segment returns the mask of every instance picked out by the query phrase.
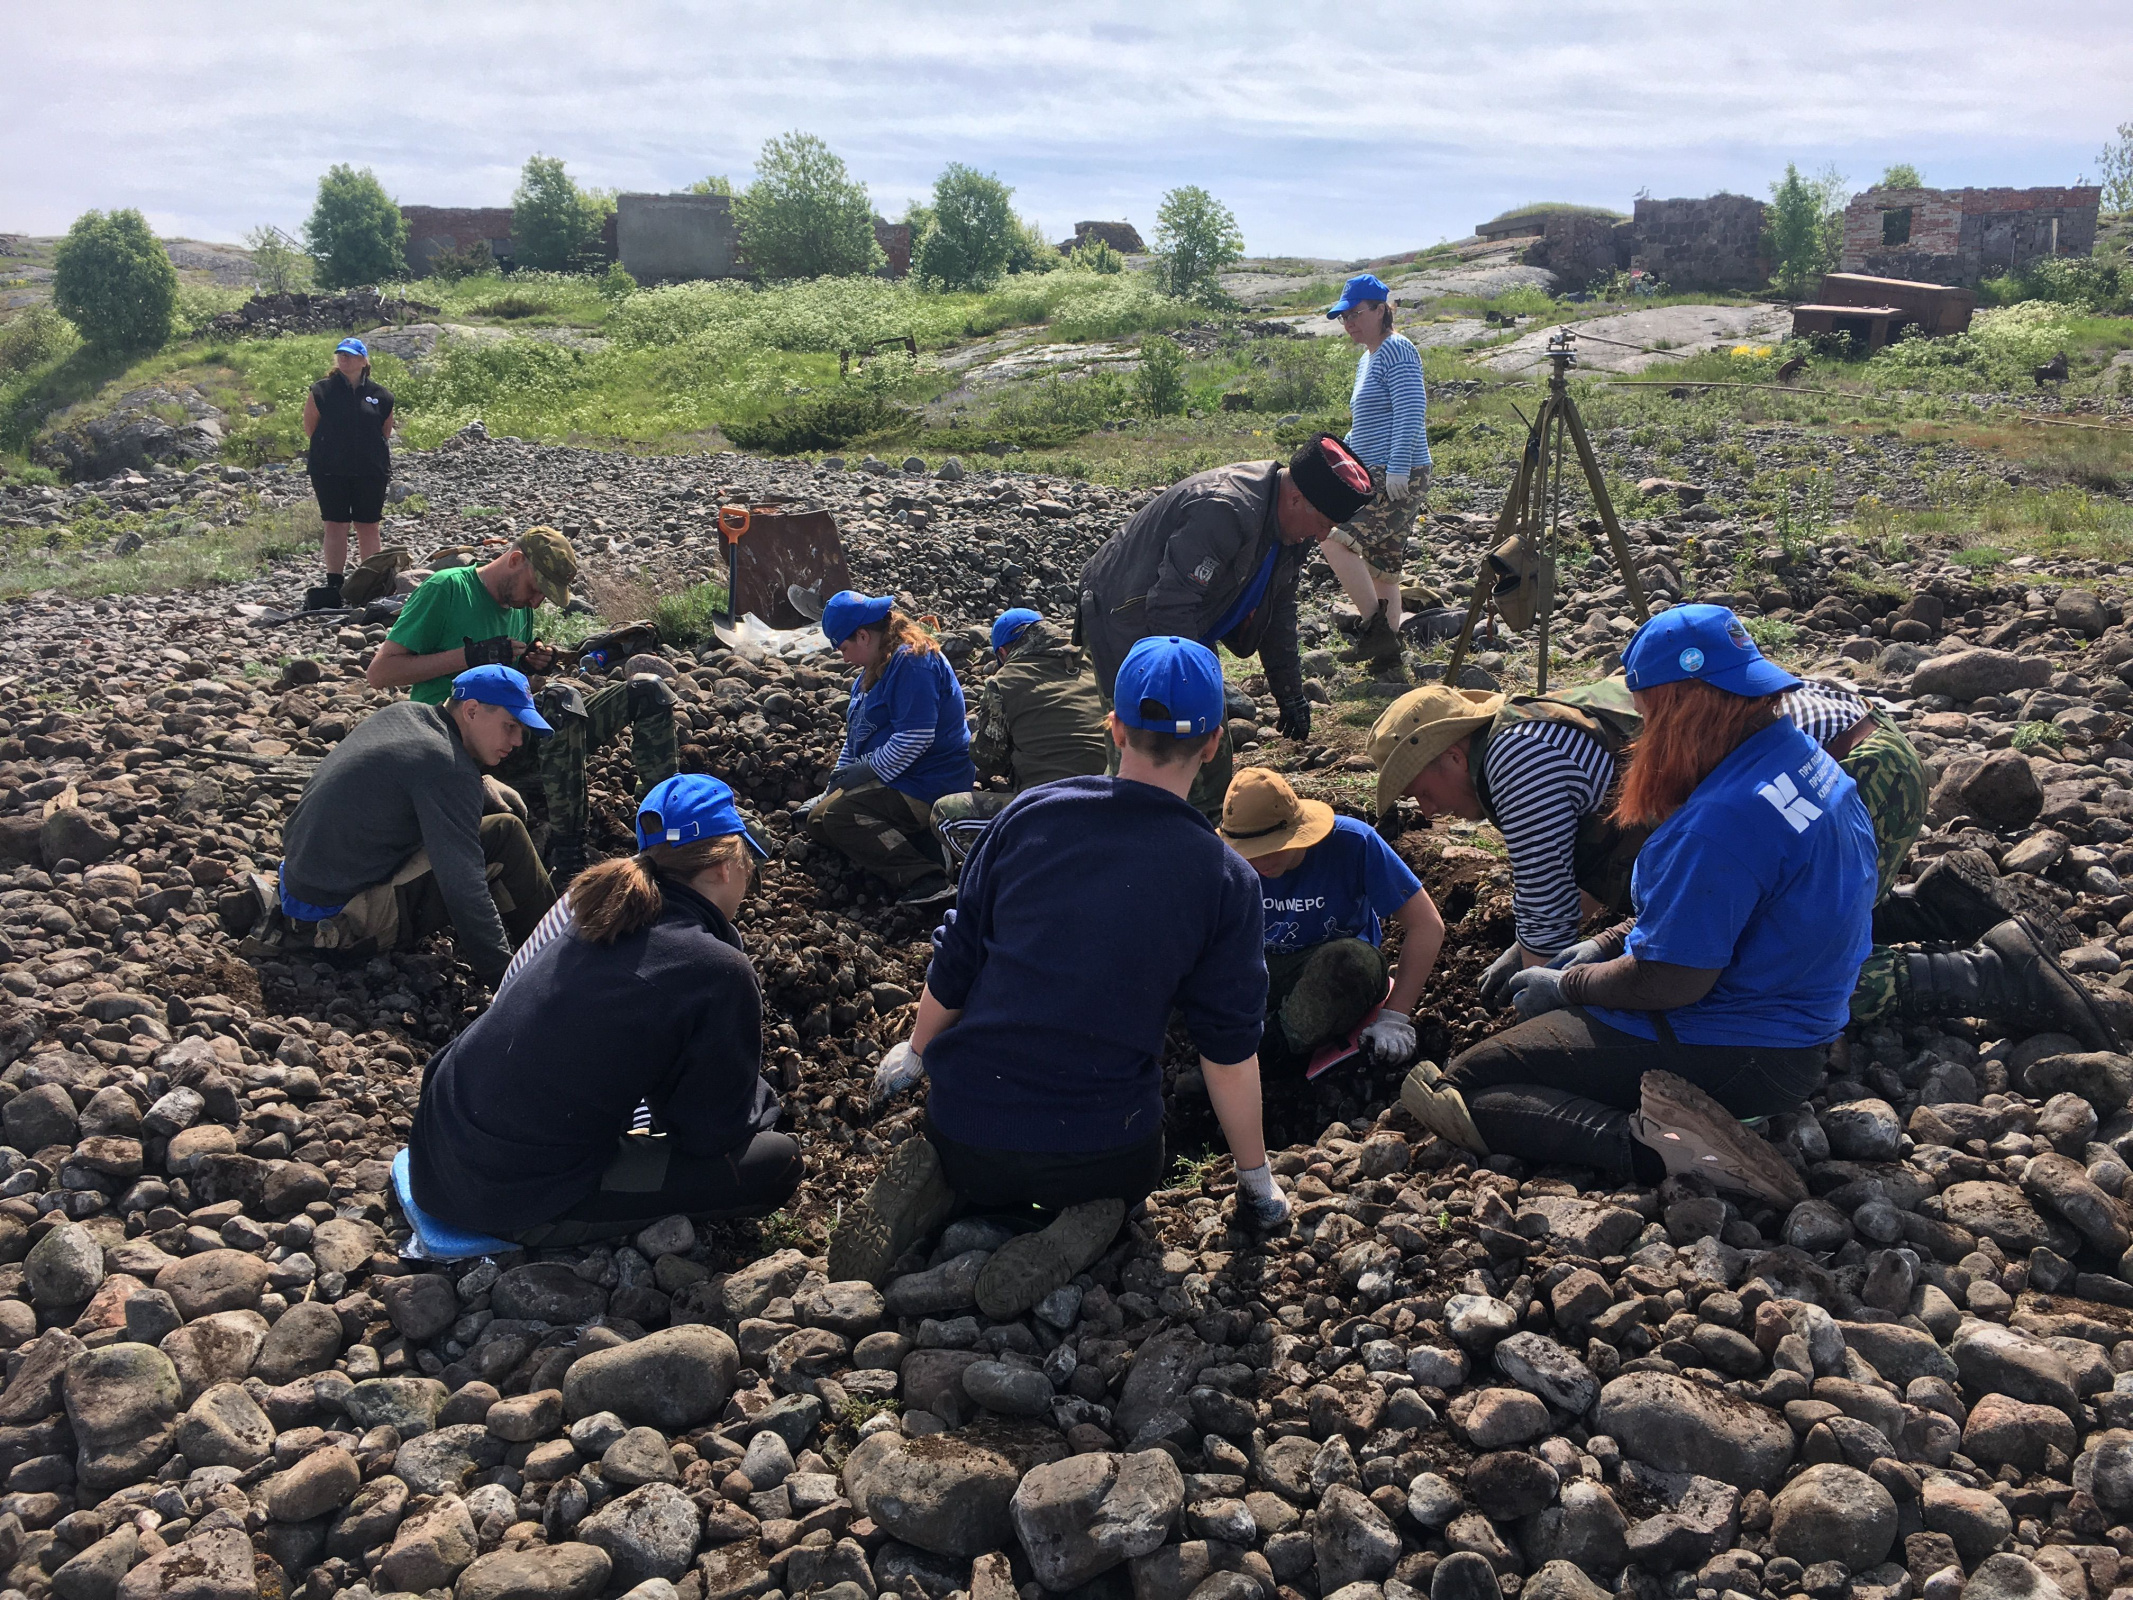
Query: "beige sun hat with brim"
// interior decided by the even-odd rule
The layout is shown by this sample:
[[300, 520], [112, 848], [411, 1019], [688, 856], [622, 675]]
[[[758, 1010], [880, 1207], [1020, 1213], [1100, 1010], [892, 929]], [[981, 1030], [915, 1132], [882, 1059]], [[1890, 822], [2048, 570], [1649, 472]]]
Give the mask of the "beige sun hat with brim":
[[1290, 849], [1305, 849], [1325, 839], [1334, 830], [1336, 815], [1330, 804], [1299, 798], [1283, 776], [1269, 768], [1250, 767], [1236, 773], [1225, 798], [1219, 832], [1232, 849], [1248, 860]]
[[1493, 720], [1506, 702], [1505, 694], [1459, 689], [1437, 684], [1417, 688], [1395, 699], [1374, 723], [1366, 749], [1377, 768], [1376, 804], [1379, 817], [1389, 814], [1416, 776], [1454, 744]]

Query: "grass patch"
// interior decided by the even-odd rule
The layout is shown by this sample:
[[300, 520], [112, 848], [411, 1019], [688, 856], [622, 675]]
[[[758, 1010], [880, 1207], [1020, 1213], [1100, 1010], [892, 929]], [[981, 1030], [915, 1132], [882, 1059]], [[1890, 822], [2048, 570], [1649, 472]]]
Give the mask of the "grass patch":
[[2010, 744], [2013, 749], [2024, 752], [2041, 747], [2057, 751], [2063, 749], [2066, 742], [2065, 730], [2052, 723], [2043, 721], [2027, 721], [2017, 726], [2010, 737]]
[[[321, 531], [315, 508], [304, 506], [266, 509], [231, 527], [149, 541], [130, 556], [92, 557], [87, 549], [15, 548], [0, 556], [0, 600], [11, 600], [45, 590], [79, 598], [170, 592], [240, 582], [257, 576], [283, 558], [317, 547]], [[102, 528], [94, 536], [102, 543]]]
[[658, 628], [661, 640], [667, 646], [693, 646], [702, 644], [712, 636], [712, 622], [725, 619], [728, 602], [726, 586], [713, 582], [701, 582], [675, 593], [660, 596], [651, 607], [650, 618]]

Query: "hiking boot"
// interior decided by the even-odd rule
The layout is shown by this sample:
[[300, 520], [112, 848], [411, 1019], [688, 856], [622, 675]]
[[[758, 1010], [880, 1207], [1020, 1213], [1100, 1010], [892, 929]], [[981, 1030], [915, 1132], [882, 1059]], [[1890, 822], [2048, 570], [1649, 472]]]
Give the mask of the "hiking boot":
[[1375, 674], [1404, 668], [1400, 635], [1388, 621], [1386, 603], [1381, 601], [1361, 630], [1355, 646], [1337, 653], [1336, 659], [1344, 663], [1365, 665]]
[[1417, 1063], [1406, 1076], [1400, 1092], [1401, 1104], [1425, 1127], [1446, 1141], [1477, 1155], [1486, 1156], [1491, 1153], [1474, 1124], [1462, 1094], [1444, 1083], [1437, 1064], [1425, 1060]]
[[944, 874], [934, 873], [917, 880], [899, 895], [896, 903], [903, 906], [922, 909], [946, 904], [954, 900], [957, 891]]
[[230, 890], [218, 899], [218, 916], [223, 932], [233, 938], [241, 938], [279, 910], [279, 895], [276, 881], [258, 873], [240, 874]]
[[306, 589], [301, 610], [308, 612], [343, 609], [347, 606], [341, 586], [336, 584], [322, 584]]
[[588, 864], [582, 833], [552, 833], [547, 846], [545, 864], [552, 887], [559, 894], [573, 878], [585, 870]]
[[1873, 938], [1877, 944], [1936, 943], [1972, 944], [2005, 921], [2019, 917], [2029, 921], [2040, 942], [2055, 954], [2081, 942], [2080, 937], [2046, 895], [2015, 880], [2000, 877], [1985, 852], [1964, 848], [1933, 859], [1911, 885], [1895, 888], [1873, 911]]
[[1977, 944], [1966, 950], [1899, 952], [1895, 972], [1895, 1015], [1906, 1020], [1935, 1020], [1952, 1016], [1972, 1017], [2033, 1033], [2047, 1031], [2069, 1034], [2090, 1051], [2118, 1051], [2122, 1045], [2108, 1017], [2080, 981], [2062, 967], [2050, 947], [2026, 918], [2011, 918], [1990, 929]]
[[937, 1152], [923, 1134], [907, 1139], [894, 1149], [863, 1198], [846, 1212], [833, 1229], [828, 1247], [827, 1268], [831, 1282], [864, 1281], [879, 1289], [884, 1286], [897, 1259], [946, 1220], [956, 1201], [941, 1172]]
[[1705, 1092], [1673, 1073], [1652, 1070], [1641, 1078], [1641, 1109], [1629, 1118], [1632, 1137], [1659, 1155], [1669, 1174], [1699, 1173], [1719, 1189], [1788, 1208], [1809, 1198], [1804, 1180], [1767, 1142]]
[[981, 1269], [974, 1289], [980, 1310], [997, 1322], [1022, 1316], [1101, 1257], [1123, 1225], [1127, 1208], [1124, 1199], [1103, 1199], [1067, 1207], [1043, 1230], [1011, 1238], [995, 1251]]

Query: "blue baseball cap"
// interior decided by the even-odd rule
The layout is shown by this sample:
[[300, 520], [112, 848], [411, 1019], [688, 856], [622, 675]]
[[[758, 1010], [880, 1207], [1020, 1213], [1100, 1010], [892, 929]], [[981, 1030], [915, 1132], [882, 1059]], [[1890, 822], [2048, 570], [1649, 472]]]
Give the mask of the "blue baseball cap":
[[544, 736], [554, 730], [536, 711], [527, 678], [516, 669], [499, 664], [490, 664], [467, 669], [452, 680], [451, 700], [471, 700], [509, 709], [523, 725]]
[[852, 589], [834, 594], [824, 606], [821, 622], [823, 632], [833, 647], [841, 646], [859, 627], [879, 624], [887, 619], [894, 605], [893, 596], [868, 596]]
[[636, 814], [635, 829], [640, 851], [658, 844], [680, 845], [723, 836], [740, 835], [759, 858], [768, 859], [769, 851], [740, 814], [732, 788], [723, 780], [704, 774], [682, 774], [662, 781], [646, 794]]
[[997, 651], [1004, 649], [1029, 626], [1042, 620], [1040, 614], [1033, 609], [1017, 607], [1003, 612], [992, 625], [990, 636], [992, 648]]
[[340, 342], [336, 349], [336, 353], [347, 353], [356, 355], [367, 359], [368, 355], [367, 347], [361, 338], [350, 337]]
[[[1224, 680], [1217, 657], [1206, 646], [1175, 636], [1154, 636], [1137, 642], [1121, 665], [1113, 686], [1116, 715], [1129, 726], [1186, 737], [1213, 733], [1223, 725], [1225, 710]], [[1157, 710], [1145, 710], [1151, 702]]]
[[1341, 297], [1326, 313], [1329, 319], [1336, 318], [1362, 304], [1388, 301], [1390, 292], [1388, 286], [1374, 274], [1364, 273], [1350, 277], [1345, 284]]
[[1800, 679], [1765, 659], [1737, 616], [1725, 606], [1686, 603], [1655, 615], [1638, 630], [1622, 658], [1629, 688], [1635, 692], [1693, 678], [1731, 694], [1752, 697], [1785, 692], [1802, 686]]

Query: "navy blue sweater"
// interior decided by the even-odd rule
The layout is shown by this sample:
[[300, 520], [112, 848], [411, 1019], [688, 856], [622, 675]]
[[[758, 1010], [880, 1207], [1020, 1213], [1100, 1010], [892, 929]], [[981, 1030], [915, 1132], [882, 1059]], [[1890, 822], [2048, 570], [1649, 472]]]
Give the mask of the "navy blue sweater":
[[1023, 793], [989, 826], [965, 866], [956, 917], [945, 929], [926, 982], [938, 1002], [963, 1014], [926, 1050], [930, 1116], [947, 1137], [974, 1146], [1034, 1152], [1099, 1152], [1138, 1144], [1159, 1132], [1162, 1114], [1160, 1061], [1169, 1014], [1180, 1007], [1200, 1053], [1221, 1064], [1237, 1063], [1257, 1052], [1267, 990], [1258, 876], [1187, 802], [1149, 784], [1095, 776], [1059, 780]]
[[778, 1121], [781, 1104], [760, 1073], [761, 1000], [755, 974], [731, 925], [715, 906], [673, 878], [660, 878], [664, 910], [648, 928], [604, 946], [567, 932], [540, 949], [479, 1019], [429, 1062], [410, 1140], [411, 1185], [421, 1208], [462, 1227], [509, 1235], [553, 1219], [593, 1193], [640, 1101], [647, 1103], [678, 1154], [712, 1158], [737, 1149]]

